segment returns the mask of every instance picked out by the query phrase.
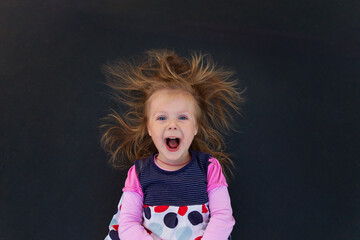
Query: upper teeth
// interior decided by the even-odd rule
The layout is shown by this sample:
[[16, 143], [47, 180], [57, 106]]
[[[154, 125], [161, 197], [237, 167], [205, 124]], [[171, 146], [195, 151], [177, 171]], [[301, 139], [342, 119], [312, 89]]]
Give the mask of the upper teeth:
[[174, 137], [169, 137], [169, 139], [177, 139]]

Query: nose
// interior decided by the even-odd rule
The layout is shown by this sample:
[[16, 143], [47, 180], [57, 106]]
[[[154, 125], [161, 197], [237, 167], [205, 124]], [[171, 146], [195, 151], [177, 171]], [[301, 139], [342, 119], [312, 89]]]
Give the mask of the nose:
[[175, 120], [170, 120], [168, 126], [167, 125], [168, 130], [177, 130], [177, 125]]

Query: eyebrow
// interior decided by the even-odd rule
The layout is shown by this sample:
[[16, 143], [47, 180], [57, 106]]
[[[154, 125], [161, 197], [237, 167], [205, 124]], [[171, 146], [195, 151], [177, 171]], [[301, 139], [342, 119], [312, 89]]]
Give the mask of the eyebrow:
[[[164, 111], [158, 111], [160, 112], [156, 112], [155, 115], [160, 114], [168, 114], [168, 112]], [[181, 111], [177, 114], [186, 114], [190, 115], [190, 112], [186, 111]]]

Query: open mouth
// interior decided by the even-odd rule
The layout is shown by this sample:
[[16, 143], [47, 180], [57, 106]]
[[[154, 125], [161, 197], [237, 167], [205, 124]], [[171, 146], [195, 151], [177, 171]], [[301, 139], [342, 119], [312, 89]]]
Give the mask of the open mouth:
[[169, 150], [171, 151], [175, 151], [179, 148], [181, 140], [179, 138], [173, 137], [168, 137], [170, 138], [166, 138], [166, 145], [168, 149]]

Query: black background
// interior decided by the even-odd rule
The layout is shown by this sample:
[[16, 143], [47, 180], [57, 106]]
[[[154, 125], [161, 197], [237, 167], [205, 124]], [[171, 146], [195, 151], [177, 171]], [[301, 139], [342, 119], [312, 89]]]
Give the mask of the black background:
[[2, 0], [0, 4], [0, 145], [0, 239], [103, 239], [120, 196], [126, 172], [114, 171], [107, 163], [107, 158], [99, 144], [101, 134], [98, 127], [110, 107], [116, 107], [107, 96], [101, 66], [109, 61], [141, 55], [147, 49], [170, 48], [185, 56], [193, 50], [211, 54], [218, 63], [236, 71], [236, 76], [247, 89], [243, 118], [237, 117], [237, 132], [233, 132], [227, 139], [228, 147], [237, 165], [236, 176], [229, 186], [236, 222], [232, 239], [258, 240], [263, 239], [360, 239], [359, 89], [360, 63], [360, 1], [267, 1], [263, 0], [229, 1], [154, 1], [67, 0], [31, 1]]

